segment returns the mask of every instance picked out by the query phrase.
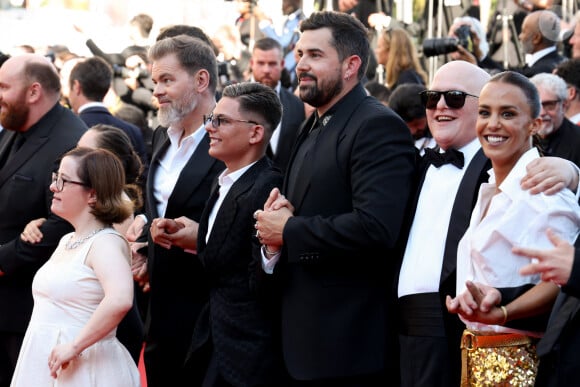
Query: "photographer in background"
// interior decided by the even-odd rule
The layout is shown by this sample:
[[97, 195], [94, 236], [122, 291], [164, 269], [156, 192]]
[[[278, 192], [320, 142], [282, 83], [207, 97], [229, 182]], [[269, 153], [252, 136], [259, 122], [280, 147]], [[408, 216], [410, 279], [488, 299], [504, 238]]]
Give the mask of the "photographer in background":
[[454, 60], [464, 60], [478, 66], [490, 73], [497, 72], [503, 70], [500, 64], [491, 59], [489, 55], [489, 47], [483, 27], [478, 19], [470, 16], [457, 17], [450, 27], [448, 36], [458, 38], [460, 42], [465, 41], [469, 42], [465, 46], [461, 44], [457, 46], [457, 50], [450, 53], [450, 57]]

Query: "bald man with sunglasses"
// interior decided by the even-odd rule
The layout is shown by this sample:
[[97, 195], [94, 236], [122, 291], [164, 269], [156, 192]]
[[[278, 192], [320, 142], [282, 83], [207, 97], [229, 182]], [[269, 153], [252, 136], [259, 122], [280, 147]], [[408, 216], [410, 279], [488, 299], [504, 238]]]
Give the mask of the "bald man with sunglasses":
[[[490, 77], [483, 69], [464, 61], [452, 61], [442, 66], [435, 74], [430, 89], [420, 93], [425, 107], [429, 127], [438, 147], [425, 153], [420, 169], [418, 188], [404, 232], [408, 235], [406, 245], [402, 249], [403, 258], [397, 286], [400, 314], [399, 330], [401, 371], [401, 386], [457, 386], [460, 382], [461, 366], [460, 341], [464, 326], [457, 316], [448, 313], [445, 304], [445, 295], [455, 296], [457, 245], [468, 226], [481, 183], [487, 181], [491, 164], [482, 151], [475, 130], [478, 113], [478, 97], [481, 90]], [[534, 189], [545, 189], [549, 184], [545, 177], [551, 174], [558, 176], [559, 182], [573, 186], [577, 184], [577, 171], [567, 161], [552, 158], [547, 160], [537, 169], [552, 168], [549, 173], [537, 175], [531, 185], [543, 180]], [[557, 164], [560, 172], [556, 172]]]

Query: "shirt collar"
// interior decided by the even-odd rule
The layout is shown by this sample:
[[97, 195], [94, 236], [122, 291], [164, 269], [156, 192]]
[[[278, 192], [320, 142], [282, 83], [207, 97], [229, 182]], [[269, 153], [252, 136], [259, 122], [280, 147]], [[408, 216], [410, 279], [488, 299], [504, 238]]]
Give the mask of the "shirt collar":
[[[178, 144], [181, 138], [183, 131], [182, 129], [177, 129], [170, 126], [167, 131], [167, 134], [172, 144]], [[184, 138], [184, 139], [188, 138], [192, 138], [196, 144], [200, 142], [203, 138], [205, 134], [205, 126], [203, 123], [197, 130], [190, 135]]]
[[[531, 149], [527, 151], [521, 156], [512, 169], [498, 188], [504, 193], [513, 199], [517, 197], [522, 191], [520, 184], [521, 180], [527, 173], [526, 166], [533, 160], [540, 157], [537, 148], [532, 147]], [[488, 172], [490, 178], [488, 183], [496, 185], [495, 175], [492, 168]]]
[[78, 110], [79, 115], [82, 111], [94, 107], [102, 107], [108, 109], [104, 103], [100, 102], [88, 102], [80, 107]]
[[536, 52], [526, 57], [526, 62], [528, 66], [532, 66], [540, 59], [545, 56], [554, 51], [556, 51], [556, 47], [555, 46], [551, 46]]

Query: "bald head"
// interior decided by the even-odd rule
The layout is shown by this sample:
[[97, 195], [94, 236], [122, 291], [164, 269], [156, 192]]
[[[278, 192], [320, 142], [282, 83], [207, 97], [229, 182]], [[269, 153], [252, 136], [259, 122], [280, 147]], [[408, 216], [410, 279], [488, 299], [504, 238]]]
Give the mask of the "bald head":
[[9, 58], [0, 68], [0, 86], [1, 99], [0, 122], [2, 126], [10, 130], [21, 131], [27, 130], [58, 103], [60, 96], [60, 79], [55, 67], [44, 56], [36, 54], [23, 54]]
[[525, 52], [531, 54], [548, 47], [555, 46], [560, 39], [560, 19], [555, 13], [549, 10], [538, 10], [527, 15], [523, 21], [521, 31], [519, 37]]
[[39, 83], [42, 87], [45, 93], [52, 95], [60, 93], [60, 77], [54, 65], [44, 56], [37, 54], [21, 54], [10, 58], [2, 65], [0, 74], [2, 78], [9, 77], [14, 81], [29, 85], [35, 82]]
[[453, 90], [459, 90], [478, 96], [481, 90], [490, 78], [490, 75], [485, 71], [479, 67], [468, 62], [460, 60], [455, 61], [451, 61], [440, 67], [434, 75], [433, 84], [437, 84], [438, 81], [453, 82], [457, 85]]
[[431, 84], [430, 90], [443, 92], [450, 91], [458, 91], [466, 93], [462, 107], [450, 107], [444, 97], [439, 97], [437, 104], [434, 108], [426, 109], [428, 125], [434, 138], [439, 146], [445, 150], [453, 148], [459, 149], [476, 139], [475, 127], [478, 115], [478, 97], [483, 87], [490, 78], [489, 74], [480, 68], [465, 61], [459, 60], [446, 63], [438, 69]]

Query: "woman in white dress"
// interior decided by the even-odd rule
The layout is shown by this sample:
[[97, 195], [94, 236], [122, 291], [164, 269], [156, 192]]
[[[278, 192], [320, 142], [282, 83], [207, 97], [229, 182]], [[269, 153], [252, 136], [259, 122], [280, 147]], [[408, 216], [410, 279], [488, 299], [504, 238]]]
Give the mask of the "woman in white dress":
[[101, 149], [76, 148], [65, 155], [50, 187], [54, 195], [50, 210], [72, 224], [75, 231], [63, 237], [53, 255], [36, 273], [33, 283], [34, 309], [22, 346], [11, 386], [29, 387], [34, 386], [123, 387], [140, 386], [138, 370], [128, 351], [115, 337], [117, 326], [133, 304], [133, 282], [130, 265], [131, 251], [126, 240], [110, 226], [114, 223], [120, 223], [133, 213], [132, 204], [124, 198], [125, 179], [122, 163], [112, 153]]
[[[559, 288], [551, 282], [542, 282], [539, 275], [520, 276], [520, 269], [530, 263], [529, 259], [512, 253], [512, 248], [520, 245], [543, 249], [552, 246], [545, 233], [548, 227], [571, 244], [577, 238], [580, 225], [580, 212], [576, 197], [567, 189], [550, 196], [543, 194], [533, 195], [521, 188], [520, 182], [526, 174], [526, 165], [541, 156], [532, 146], [531, 137], [540, 127], [540, 101], [537, 90], [525, 76], [508, 71], [496, 75], [485, 85], [480, 94], [476, 130], [484, 152], [491, 161], [490, 182], [481, 185], [478, 200], [472, 214], [470, 225], [458, 246], [457, 265], [457, 295], [456, 299], [447, 298], [447, 308], [452, 313], [459, 313], [467, 328], [462, 344], [479, 342], [478, 336], [486, 336], [485, 341], [502, 342], [502, 337], [513, 342], [530, 342], [532, 361], [535, 356], [533, 352], [536, 339], [542, 336], [547, 318]], [[474, 371], [498, 384], [533, 385], [535, 365], [528, 369], [503, 360], [503, 364], [492, 364], [495, 368]], [[497, 358], [498, 351], [492, 351]]]

